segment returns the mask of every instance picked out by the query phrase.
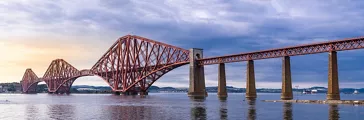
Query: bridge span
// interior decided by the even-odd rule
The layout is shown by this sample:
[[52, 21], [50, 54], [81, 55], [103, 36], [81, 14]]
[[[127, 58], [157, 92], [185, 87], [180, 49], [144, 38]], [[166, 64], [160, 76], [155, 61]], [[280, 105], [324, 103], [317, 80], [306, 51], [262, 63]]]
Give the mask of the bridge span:
[[204, 70], [204, 65], [218, 64], [218, 93], [219, 97], [227, 97], [226, 84], [225, 63], [240, 62], [247, 61], [246, 86], [246, 98], [256, 98], [255, 78], [254, 65], [254, 60], [274, 58], [282, 58], [282, 90], [281, 99], [286, 100], [293, 99], [292, 88], [291, 70], [290, 65], [290, 56], [314, 54], [327, 52], [329, 61], [328, 66], [328, 87], [327, 100], [340, 100], [338, 73], [337, 56], [337, 51], [360, 49], [364, 48], [364, 37], [354, 38], [317, 43], [274, 49], [252, 52], [213, 57], [203, 58], [203, 49], [194, 48], [187, 50], [181, 48], [134, 35], [127, 35], [118, 39], [95, 64], [91, 69], [82, 70], [78, 70], [70, 64], [62, 59], [53, 60], [43, 77], [39, 78], [31, 69], [27, 69], [21, 82], [24, 93], [31, 93], [36, 92], [36, 87], [39, 82], [45, 81], [48, 87], [48, 93], [70, 93], [70, 89], [74, 81], [78, 78], [84, 76], [98, 76], [106, 82], [116, 94], [137, 94], [146, 95], [149, 87], [161, 77], [170, 71], [181, 66], [189, 64], [190, 68], [190, 82], [188, 96], [206, 97]]

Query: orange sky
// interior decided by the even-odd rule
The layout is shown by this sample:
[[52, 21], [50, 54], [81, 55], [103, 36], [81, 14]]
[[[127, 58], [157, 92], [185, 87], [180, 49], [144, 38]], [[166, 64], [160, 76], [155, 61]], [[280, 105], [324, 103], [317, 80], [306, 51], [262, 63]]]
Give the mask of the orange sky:
[[[24, 72], [26, 68], [32, 68], [35, 73], [40, 77], [43, 75], [52, 60], [59, 58], [64, 59], [79, 69], [86, 69], [91, 67], [96, 62], [103, 52], [107, 50], [107, 46], [100, 43], [94, 43], [100, 46], [93, 46], [89, 44], [80, 44], [73, 40], [65, 40], [64, 38], [60, 38], [51, 40], [47, 40], [43, 37], [34, 38], [31, 37], [26, 39], [21, 39], [13, 38], [10, 40], [0, 41], [0, 53], [3, 57], [0, 57], [0, 82], [17, 82], [21, 79]], [[110, 40], [110, 44], [112, 44]]]

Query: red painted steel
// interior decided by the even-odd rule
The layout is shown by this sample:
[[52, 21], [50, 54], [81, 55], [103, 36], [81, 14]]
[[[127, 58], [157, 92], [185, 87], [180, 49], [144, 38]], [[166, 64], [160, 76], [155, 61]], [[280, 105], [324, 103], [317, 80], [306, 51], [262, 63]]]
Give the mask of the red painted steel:
[[67, 62], [62, 59], [55, 59], [57, 60], [53, 60], [45, 73], [43, 77], [43, 79], [46, 83], [48, 86], [48, 91], [52, 93], [68, 93], [70, 92], [70, 88], [75, 79], [81, 76], [81, 72]]
[[178, 67], [189, 63], [189, 51], [184, 49], [169, 45], [145, 38], [138, 36], [126, 35], [128, 36], [121, 37], [100, 59], [91, 69], [95, 74], [103, 78], [109, 83], [111, 88], [115, 91], [123, 92], [130, 91], [145, 91], [157, 80], [165, 74], [173, 69]]
[[[173, 46], [152, 40], [138, 36], [128, 35], [118, 39], [111, 47], [97, 62], [90, 70], [82, 70], [80, 71], [62, 59], [57, 59], [52, 62], [41, 80], [45, 81], [48, 87], [48, 91], [51, 93], [70, 93], [70, 88], [75, 80], [79, 77], [84, 76], [98, 76], [104, 79], [115, 92], [123, 92], [132, 91], [136, 92], [140, 91], [144, 92], [158, 79], [168, 72], [176, 68], [189, 63], [189, 51], [184, 49]], [[22, 84], [29, 86], [28, 84], [33, 82], [32, 79], [28, 79], [25, 74]]]
[[21, 82], [22, 88], [22, 92], [25, 93], [34, 93], [36, 92], [36, 88], [37, 84], [41, 81], [34, 72], [30, 69], [26, 69], [26, 70], [23, 77]]
[[240, 61], [255, 60], [273, 58], [275, 58], [287, 56], [293, 56], [300, 55], [313, 54], [326, 52], [333, 51], [339, 51], [356, 49], [360, 49], [364, 48], [364, 37], [357, 37], [359, 38], [354, 38], [341, 40], [324, 42], [320, 43], [302, 45], [290, 47], [275, 49], [259, 51], [246, 53], [237, 54], [224, 56], [215, 57], [200, 59], [198, 63], [201, 65], [207, 65], [223, 63], [240, 62]]
[[[90, 70], [82, 70], [80, 71], [62, 59], [57, 59], [52, 62], [43, 77], [39, 79], [31, 69], [27, 69], [21, 82], [24, 93], [33, 92], [38, 82], [45, 81], [48, 86], [48, 91], [52, 93], [69, 93], [73, 83], [78, 77], [95, 75], [104, 79], [115, 92], [126, 92], [130, 91], [135, 92], [139, 91], [144, 92], [156, 81], [165, 74], [176, 68], [189, 63], [189, 51], [184, 49], [173, 46], [152, 40], [138, 36], [132, 35], [128, 35], [118, 39], [96, 63]], [[198, 64], [203, 65], [236, 62], [251, 60], [255, 60], [288, 56], [311, 54], [333, 51], [338, 51], [364, 48], [364, 37], [356, 38], [318, 43], [275, 49], [253, 52], [231, 55], [216, 57], [206, 58], [198, 60]]]

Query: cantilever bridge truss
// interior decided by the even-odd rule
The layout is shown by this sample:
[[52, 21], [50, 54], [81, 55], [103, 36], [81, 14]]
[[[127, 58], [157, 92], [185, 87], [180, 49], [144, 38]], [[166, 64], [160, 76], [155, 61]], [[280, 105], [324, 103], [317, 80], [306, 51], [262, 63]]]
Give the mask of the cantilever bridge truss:
[[23, 77], [21, 82], [22, 86], [22, 89], [27, 91], [23, 91], [23, 92], [28, 93], [34, 93], [36, 92], [36, 88], [38, 83], [39, 82], [41, 81], [35, 73], [30, 69], [26, 69], [26, 70]]
[[162, 76], [173, 69], [186, 64], [189, 62], [189, 51], [187, 50], [144, 38], [137, 36], [126, 36], [119, 39], [101, 58], [91, 69], [95, 75], [102, 77], [110, 86], [114, 91], [124, 92], [129, 90], [133, 90], [140, 89], [137, 91], [145, 91], [157, 80]]
[[[52, 93], [68, 93], [73, 83], [78, 77], [87, 76], [99, 76], [116, 92], [127, 92], [131, 91], [140, 92], [144, 92], [163, 75], [176, 68], [189, 63], [189, 51], [184, 49], [159, 42], [138, 36], [132, 35], [128, 35], [118, 39], [96, 63], [91, 69], [82, 70], [78, 70], [70, 64], [60, 58], [53, 61], [42, 78], [38, 78], [36, 74], [31, 69], [27, 69], [21, 82], [22, 84], [23, 92], [27, 93], [31, 92], [35, 92], [37, 83], [41, 81], [45, 81], [48, 87], [48, 91]], [[364, 37], [358, 37], [360, 38], [355, 38], [333, 41], [311, 44], [275, 49], [237, 54], [216, 57], [197, 59], [197, 65], [206, 65], [254, 60], [291, 56], [311, 54], [333, 51], [339, 51], [357, 49], [364, 49]]]
[[91, 69], [83, 70], [80, 71], [64, 60], [60, 59], [53, 60], [42, 78], [38, 78], [31, 69], [27, 69], [21, 82], [24, 93], [34, 92], [38, 82], [43, 81], [47, 84], [49, 93], [70, 93], [70, 88], [76, 79], [83, 76], [98, 76], [108, 83], [114, 92], [145, 91], [156, 81], [165, 74], [176, 68], [189, 63], [189, 51], [184, 49], [173, 46], [152, 40], [138, 36], [132, 35], [128, 35], [118, 39], [96, 63]]

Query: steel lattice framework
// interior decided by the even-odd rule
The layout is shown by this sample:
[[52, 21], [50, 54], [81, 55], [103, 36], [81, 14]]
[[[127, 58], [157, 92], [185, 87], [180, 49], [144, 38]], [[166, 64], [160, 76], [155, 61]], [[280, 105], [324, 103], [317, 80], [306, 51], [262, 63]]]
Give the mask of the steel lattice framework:
[[273, 58], [275, 58], [287, 56], [293, 56], [300, 55], [313, 54], [326, 52], [333, 51], [339, 51], [356, 49], [360, 49], [364, 48], [364, 37], [357, 37], [359, 38], [354, 38], [341, 40], [325, 42], [313, 44], [309, 44], [297, 46], [283, 48], [275, 49], [260, 51], [246, 53], [231, 55], [217, 57], [207, 58], [199, 60], [199, 64], [202, 65], [207, 65], [223, 63], [238, 62], [242, 61], [255, 60]]
[[[147, 89], [163, 75], [176, 68], [189, 63], [189, 51], [184, 49], [159, 42], [138, 36], [132, 35], [128, 35], [118, 39], [96, 63], [90, 70], [82, 70], [80, 71], [62, 59], [53, 60], [49, 67], [42, 78], [38, 78], [34, 72], [30, 69], [27, 69], [21, 82], [24, 93], [35, 92], [37, 83], [44, 80], [48, 86], [48, 91], [52, 93], [69, 93], [73, 83], [78, 77], [95, 75], [104, 79], [115, 92], [142, 91], [147, 91]], [[235, 62], [273, 58], [320, 53], [332, 51], [339, 51], [356, 49], [360, 49], [364, 48], [364, 37], [348, 39], [311, 44], [275, 49], [253, 52], [216, 57], [206, 58], [197, 60], [199, 65], [207, 65], [214, 64]]]
[[37, 84], [42, 80], [40, 79], [39, 79], [37, 75], [30, 69], [26, 69], [26, 70], [23, 77], [21, 82], [22, 88], [22, 92], [27, 93], [35, 93], [36, 91]]
[[[184, 49], [173, 46], [152, 40], [138, 36], [128, 35], [118, 39], [111, 47], [97, 62], [90, 70], [78, 70], [67, 62], [62, 59], [53, 60], [42, 78], [36, 82], [45, 81], [48, 87], [48, 91], [51, 93], [70, 93], [70, 88], [75, 80], [79, 77], [84, 76], [91, 76], [95, 75], [104, 79], [114, 91], [122, 92], [133, 91], [145, 91], [158, 79], [168, 72], [176, 68], [189, 63], [189, 51]], [[33, 78], [29, 79], [28, 69], [22, 81], [23, 86], [29, 86], [29, 84], [34, 82]], [[36, 75], [32, 72], [33, 75]]]
[[128, 91], [145, 91], [157, 80], [165, 74], [170, 71], [176, 68], [189, 63], [189, 51], [187, 50], [152, 40], [138, 36], [127, 35], [118, 39], [116, 43], [111, 46], [111, 47], [91, 69], [95, 75], [102, 77], [109, 84], [113, 91], [125, 92]]
[[53, 60], [45, 73], [43, 77], [43, 79], [46, 83], [48, 86], [48, 91], [52, 93], [58, 92], [59, 93], [67, 93], [71, 92], [69, 91], [72, 84], [75, 80], [76, 79], [81, 76], [81, 72], [71, 65], [62, 59], [55, 59], [57, 60]]

